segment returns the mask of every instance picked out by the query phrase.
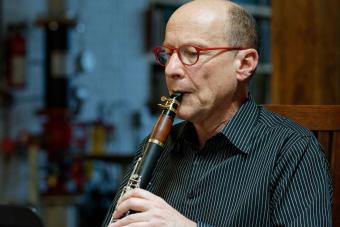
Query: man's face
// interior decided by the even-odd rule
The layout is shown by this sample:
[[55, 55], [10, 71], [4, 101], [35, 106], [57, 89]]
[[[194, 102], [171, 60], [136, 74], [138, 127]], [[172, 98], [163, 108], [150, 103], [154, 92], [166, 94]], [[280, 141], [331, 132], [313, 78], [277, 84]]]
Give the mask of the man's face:
[[[190, 66], [186, 66], [181, 63], [176, 52], [173, 53], [165, 69], [166, 80], [167, 86], [170, 92], [179, 91], [183, 93], [182, 103], [179, 109], [177, 116], [183, 119], [198, 123], [215, 116], [217, 112], [223, 112], [233, 100], [236, 91], [237, 81], [235, 73], [233, 69], [234, 52], [214, 51], [200, 52], [199, 61], [194, 65]], [[207, 10], [200, 11], [192, 7], [177, 11], [168, 22], [165, 36], [164, 45], [177, 48], [183, 45], [194, 45], [200, 47], [227, 47], [225, 21], [225, 9], [221, 9], [222, 13], [217, 16], [215, 11]]]

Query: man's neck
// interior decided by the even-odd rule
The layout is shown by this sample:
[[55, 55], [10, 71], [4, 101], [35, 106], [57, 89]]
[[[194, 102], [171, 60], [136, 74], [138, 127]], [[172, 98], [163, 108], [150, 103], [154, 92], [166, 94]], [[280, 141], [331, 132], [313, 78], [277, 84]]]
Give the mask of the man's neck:
[[193, 122], [194, 127], [195, 127], [199, 144], [199, 147], [201, 150], [204, 146], [206, 141], [218, 133], [223, 127], [236, 113], [240, 108], [245, 99], [243, 99], [236, 102], [231, 103], [228, 107], [227, 109], [222, 112], [218, 112], [213, 115], [209, 116], [210, 117], [199, 122]]

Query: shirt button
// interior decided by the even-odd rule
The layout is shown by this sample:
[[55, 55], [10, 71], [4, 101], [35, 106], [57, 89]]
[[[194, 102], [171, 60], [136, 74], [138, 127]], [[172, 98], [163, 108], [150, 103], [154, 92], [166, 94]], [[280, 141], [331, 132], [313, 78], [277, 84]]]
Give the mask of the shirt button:
[[193, 199], [195, 197], [195, 193], [192, 191], [187, 194], [188, 199]]

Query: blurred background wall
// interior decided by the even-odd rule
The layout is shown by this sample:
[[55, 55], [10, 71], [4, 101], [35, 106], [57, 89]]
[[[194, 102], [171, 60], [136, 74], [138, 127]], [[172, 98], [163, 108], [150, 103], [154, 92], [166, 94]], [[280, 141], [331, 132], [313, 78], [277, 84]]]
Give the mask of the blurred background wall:
[[[2, 0], [1, 5], [1, 73], [0, 136], [1, 140], [0, 183], [0, 203], [24, 204], [39, 207], [48, 226], [84, 225], [85, 221], [90, 226], [99, 226], [90, 220], [78, 221], [77, 216], [93, 212], [93, 219], [103, 219], [103, 211], [114, 195], [117, 182], [121, 174], [119, 160], [108, 161], [104, 155], [123, 155], [127, 160], [142, 137], [150, 127], [146, 125], [151, 117], [146, 105], [149, 94], [149, 69], [150, 55], [145, 46], [146, 14], [149, 1], [112, 1], [102, 0], [98, 1], [68, 0], [61, 1], [49, 0]], [[89, 209], [76, 209], [76, 204], [88, 204]], [[104, 206], [100, 202], [99, 197], [104, 199]], [[75, 155], [81, 156], [79, 163]], [[90, 161], [82, 161], [84, 156]], [[84, 193], [92, 194], [88, 198]], [[143, 119], [143, 124], [138, 122]]]

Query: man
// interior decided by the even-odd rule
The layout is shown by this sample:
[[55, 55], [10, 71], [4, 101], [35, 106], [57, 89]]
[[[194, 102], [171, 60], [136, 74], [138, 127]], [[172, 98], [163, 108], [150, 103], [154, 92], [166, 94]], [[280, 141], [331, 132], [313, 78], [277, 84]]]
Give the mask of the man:
[[[186, 121], [173, 127], [166, 146], [154, 170], [152, 179], [146, 190], [136, 189], [127, 192], [118, 203], [117, 210], [115, 200], [103, 225], [112, 227], [125, 226], [173, 226], [177, 227], [208, 226], [331, 226], [331, 186], [327, 163], [319, 144], [309, 131], [287, 119], [272, 113], [257, 105], [248, 95], [248, 83], [258, 64], [257, 38], [254, 20], [243, 8], [231, 2], [219, 0], [196, 0], [182, 6], [169, 18], [163, 45], [154, 49], [157, 61], [165, 67], [165, 78], [170, 95], [176, 91], [183, 93], [182, 101], [176, 116]], [[112, 215], [120, 220], [112, 224], [107, 223]], [[137, 212], [124, 217], [129, 209]], [[142, 146], [138, 150], [138, 156], [142, 150]], [[127, 176], [122, 184], [126, 184]]]

